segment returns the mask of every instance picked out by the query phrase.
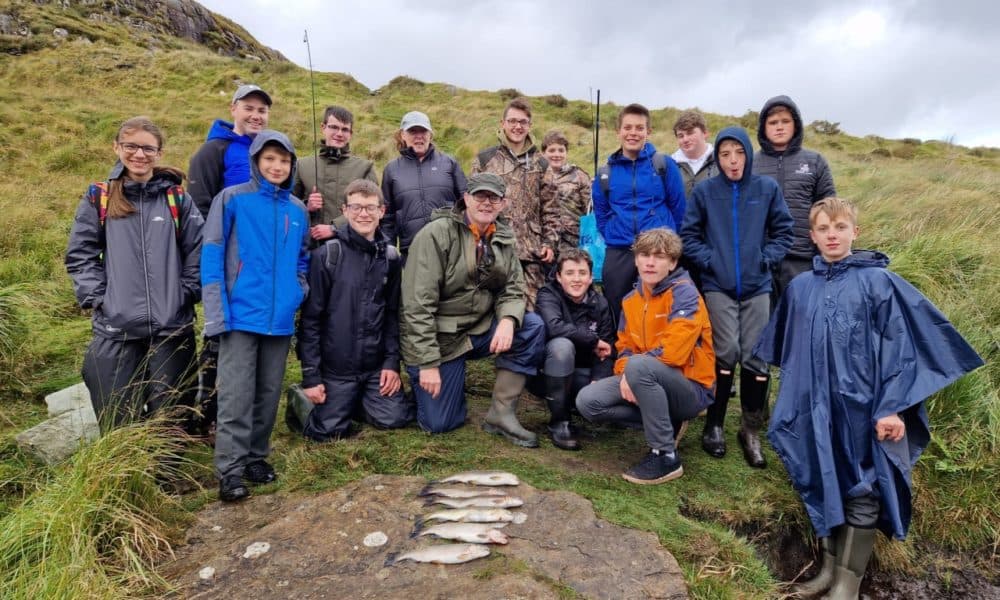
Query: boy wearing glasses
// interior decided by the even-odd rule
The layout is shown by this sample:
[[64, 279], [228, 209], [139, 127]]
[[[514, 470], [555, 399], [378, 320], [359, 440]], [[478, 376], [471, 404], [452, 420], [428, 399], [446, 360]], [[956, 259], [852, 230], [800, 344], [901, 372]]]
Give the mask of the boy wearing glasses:
[[453, 207], [434, 210], [430, 222], [417, 233], [410, 247], [407, 264], [403, 272], [402, 295], [401, 349], [417, 402], [417, 423], [426, 431], [439, 434], [463, 426], [466, 416], [465, 387], [465, 361], [496, 355], [496, 378], [491, 405], [482, 425], [487, 432], [498, 434], [523, 447], [538, 447], [537, 435], [521, 426], [516, 417], [517, 402], [528, 376], [534, 376], [544, 348], [545, 326], [538, 314], [525, 313], [524, 276], [518, 257], [514, 233], [506, 219], [497, 220], [507, 204], [504, 180], [492, 173], [476, 173], [468, 179], [468, 190]]
[[312, 225], [310, 232], [313, 240], [320, 241], [333, 237], [337, 228], [346, 224], [342, 216], [341, 206], [347, 186], [355, 180], [364, 179], [379, 184], [373, 161], [351, 154], [350, 143], [353, 136], [353, 114], [342, 106], [327, 106], [321, 126], [323, 140], [316, 156], [303, 158], [297, 170], [293, 192], [297, 197], [306, 199]]
[[546, 283], [546, 274], [554, 262], [561, 229], [561, 211], [556, 188], [546, 182], [544, 176], [548, 168], [548, 163], [531, 138], [531, 107], [525, 98], [517, 98], [510, 101], [504, 109], [498, 134], [499, 144], [479, 153], [473, 165], [472, 173], [488, 172], [501, 176], [506, 188], [505, 214], [512, 216], [511, 223], [516, 239], [517, 255], [524, 272], [527, 308], [532, 310], [537, 292]]
[[297, 420], [305, 437], [320, 442], [352, 435], [352, 416], [358, 414], [368, 423], [383, 429], [404, 427], [413, 417], [413, 407], [401, 391], [399, 339], [400, 256], [378, 228], [385, 210], [384, 198], [378, 186], [368, 179], [356, 179], [346, 187], [342, 211], [349, 226], [339, 231], [338, 236], [312, 251], [309, 279], [310, 295], [303, 306], [298, 333], [298, 355], [302, 367], [303, 391], [310, 404], [306, 404], [295, 394], [290, 395], [289, 416]]

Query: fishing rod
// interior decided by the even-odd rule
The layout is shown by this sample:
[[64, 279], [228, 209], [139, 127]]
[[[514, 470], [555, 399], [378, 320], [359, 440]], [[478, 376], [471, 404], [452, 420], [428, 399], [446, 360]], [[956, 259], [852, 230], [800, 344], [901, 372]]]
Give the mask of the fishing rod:
[[[319, 155], [316, 109], [316, 98], [313, 67], [311, 57], [311, 48], [308, 36], [308, 30], [305, 30], [304, 37], [304, 42], [307, 48], [308, 64], [310, 77], [313, 138], [314, 143], [313, 146], [317, 154], [314, 160], [314, 186], [313, 191], [317, 191], [319, 179], [318, 175]], [[315, 225], [321, 217], [323, 211], [314, 211], [311, 215], [310, 220]]]
[[594, 122], [594, 152], [593, 156], [594, 172], [596, 174], [598, 169], [599, 151], [599, 136], [600, 114], [600, 89], [596, 89], [595, 117]]

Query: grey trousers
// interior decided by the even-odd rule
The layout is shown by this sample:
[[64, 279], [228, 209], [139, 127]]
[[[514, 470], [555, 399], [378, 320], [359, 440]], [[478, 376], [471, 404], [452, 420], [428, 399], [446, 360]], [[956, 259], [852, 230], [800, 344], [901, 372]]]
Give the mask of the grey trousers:
[[241, 475], [246, 464], [265, 459], [270, 453], [269, 439], [274, 426], [290, 344], [291, 336], [268, 336], [239, 331], [231, 331], [221, 335], [218, 370], [218, 410], [214, 464], [217, 477], [221, 478], [231, 475]]
[[628, 403], [620, 394], [620, 376], [609, 377], [593, 383], [582, 389], [577, 396], [577, 408], [583, 417], [592, 422], [611, 422], [631, 426], [641, 424], [648, 445], [653, 449], [673, 453], [675, 449], [673, 424], [692, 419], [700, 412], [699, 398], [692, 386], [697, 385], [686, 378], [680, 370], [666, 365], [654, 357], [643, 355], [630, 357], [625, 367], [624, 376], [637, 400], [637, 404]]
[[716, 356], [717, 369], [732, 370], [739, 362], [750, 372], [759, 375], [768, 375], [768, 370], [764, 361], [753, 357], [752, 350], [769, 319], [770, 298], [767, 292], [739, 302], [722, 292], [707, 291], [704, 296], [712, 328], [713, 345]]

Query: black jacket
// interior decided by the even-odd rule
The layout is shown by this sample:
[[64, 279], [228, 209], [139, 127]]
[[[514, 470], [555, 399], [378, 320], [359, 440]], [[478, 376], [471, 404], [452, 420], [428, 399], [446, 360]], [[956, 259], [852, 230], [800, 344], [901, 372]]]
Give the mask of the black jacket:
[[[377, 237], [375, 241], [368, 241], [348, 227], [345, 233], [313, 250], [310, 268], [310, 293], [302, 308], [298, 337], [298, 353], [302, 368], [303, 387], [312, 387], [321, 383], [323, 378], [334, 376], [354, 376], [384, 369], [399, 371], [400, 366], [398, 317], [401, 271], [397, 253], [394, 259], [388, 259], [386, 241]], [[340, 245], [334, 266], [327, 264], [332, 245]]]
[[600, 339], [615, 347], [615, 330], [608, 301], [591, 286], [582, 302], [578, 303], [569, 298], [557, 281], [550, 281], [538, 291], [535, 310], [545, 322], [547, 340], [563, 336], [573, 342], [576, 349], [576, 367], [591, 368], [591, 380], [597, 380], [613, 374], [614, 356], [598, 361], [593, 351]]

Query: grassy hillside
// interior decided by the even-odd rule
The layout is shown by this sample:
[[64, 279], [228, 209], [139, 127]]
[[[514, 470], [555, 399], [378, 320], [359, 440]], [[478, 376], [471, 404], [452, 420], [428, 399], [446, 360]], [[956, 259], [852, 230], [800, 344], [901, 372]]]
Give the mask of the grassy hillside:
[[[287, 132], [305, 156], [312, 144], [309, 74], [293, 64], [222, 57], [181, 40], [161, 51], [99, 40], [94, 43], [71, 41], [23, 55], [0, 57], [0, 156], [5, 174], [0, 183], [0, 516], [15, 517], [24, 503], [37, 512], [39, 494], [50, 493], [70, 467], [47, 469], [31, 463], [13, 447], [12, 434], [42, 418], [41, 396], [78, 379], [80, 359], [89, 337], [89, 317], [78, 310], [61, 260], [75, 207], [88, 182], [103, 179], [114, 160], [111, 142], [120, 121], [138, 114], [150, 115], [168, 134], [163, 163], [185, 168], [213, 118], [226, 117], [229, 96], [238, 82], [257, 82], [274, 96], [271, 127]], [[988, 365], [930, 400], [934, 439], [916, 472], [916, 514], [911, 539], [904, 544], [880, 544], [879, 567], [890, 572], [920, 574], [930, 569], [944, 579], [964, 562], [990, 574], [1000, 565], [1000, 463], [1000, 254], [998, 196], [1000, 188], [1000, 150], [970, 149], [943, 144], [819, 133], [810, 128], [805, 143], [829, 158], [840, 194], [858, 201], [862, 210], [861, 247], [878, 248], [893, 257], [892, 266], [934, 300], [987, 360]], [[395, 433], [366, 431], [358, 440], [315, 449], [278, 428], [276, 461], [284, 474], [282, 489], [310, 489], [334, 486], [372, 472], [435, 474], [473, 465], [515, 469], [534, 486], [571, 489], [590, 497], [604, 518], [654, 531], [681, 562], [696, 598], [773, 596], [776, 578], [791, 576], [778, 551], [778, 540], [806, 538], [806, 519], [773, 453], [766, 473], [749, 472], [735, 448], [723, 462], [706, 459], [692, 434], [680, 448], [689, 467], [679, 482], [649, 490], [627, 486], [617, 474], [641, 453], [641, 441], [631, 433], [605, 430], [573, 459], [549, 447], [530, 453], [489, 440], [474, 426], [434, 439], [412, 429]], [[340, 103], [356, 112], [354, 152], [374, 158], [380, 169], [396, 154], [391, 137], [405, 111], [422, 110], [430, 114], [438, 146], [468, 168], [476, 151], [494, 142], [501, 109], [509, 93], [472, 92], [400, 77], [374, 92], [345, 75], [317, 73], [316, 92], [321, 104]], [[534, 98], [536, 139], [550, 128], [561, 128], [572, 142], [571, 160], [592, 171], [591, 106], [557, 97]], [[653, 141], [665, 152], [676, 148], [670, 131], [677, 109], [655, 110]], [[472, 374], [473, 414], [484, 410], [491, 372], [487, 365]], [[602, 159], [614, 149], [614, 106], [605, 105], [600, 154]], [[708, 115], [712, 130], [736, 122], [753, 129], [757, 118]], [[135, 584], [126, 577], [110, 579], [97, 595], [115, 596], [114, 586]], [[545, 412], [532, 406], [525, 421], [537, 429], [545, 422]], [[190, 508], [213, 498], [210, 493], [187, 498]], [[290, 363], [289, 381], [297, 376], [297, 365]]]

